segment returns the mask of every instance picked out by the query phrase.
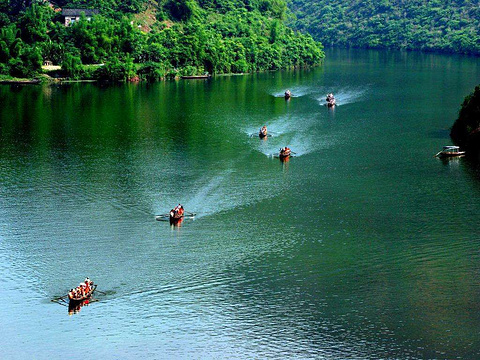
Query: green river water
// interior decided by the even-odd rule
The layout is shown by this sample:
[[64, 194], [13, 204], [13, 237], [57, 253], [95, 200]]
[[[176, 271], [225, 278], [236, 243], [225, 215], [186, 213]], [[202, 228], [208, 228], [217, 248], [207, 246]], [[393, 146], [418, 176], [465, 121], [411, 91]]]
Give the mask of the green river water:
[[[0, 250], [2, 359], [82, 359], [86, 356], [105, 359], [239, 358], [244, 359], [480, 359], [480, 170], [467, 158], [444, 161], [433, 157], [443, 146], [452, 144], [448, 134], [463, 100], [480, 82], [479, 58], [430, 54], [352, 50], [328, 50], [324, 66], [315, 69], [144, 84], [105, 86], [94, 84], [65, 84], [57, 86], [0, 86]], [[52, 301], [88, 276], [98, 284], [97, 301], [68, 316], [68, 308]], [[179, 203], [198, 215], [176, 226], [154, 219]], [[274, 157], [282, 146], [289, 146], [297, 155], [285, 163]], [[326, 93], [333, 92], [339, 105], [332, 110], [324, 106]], [[273, 136], [261, 141], [255, 134], [265, 124]], [[287, 102], [282, 95], [287, 88], [294, 96]]]

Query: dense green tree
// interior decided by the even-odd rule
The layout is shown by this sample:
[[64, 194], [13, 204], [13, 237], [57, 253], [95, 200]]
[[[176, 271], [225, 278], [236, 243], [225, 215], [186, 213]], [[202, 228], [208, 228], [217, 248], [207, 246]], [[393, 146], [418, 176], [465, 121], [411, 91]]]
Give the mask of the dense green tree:
[[70, 77], [74, 79], [80, 78], [84, 73], [82, 63], [80, 57], [67, 53], [64, 57], [62, 64], [62, 69], [66, 76]]
[[[281, 0], [161, 0], [156, 6], [145, 0], [63, 0], [55, 2], [58, 6], [100, 9], [100, 13], [88, 19], [83, 15], [68, 28], [63, 25], [62, 17], [54, 12], [45, 2], [9, 1], [8, 6], [0, 2], [0, 21], [5, 24], [0, 30], [0, 72], [14, 74], [32, 74], [39, 71], [42, 59], [62, 64], [65, 75], [75, 78], [87, 76], [80, 69], [89, 64], [106, 64], [96, 71], [95, 77], [106, 80], [124, 81], [135, 77], [137, 67], [140, 77], [150, 81], [176, 75], [211, 73], [239, 73], [277, 69], [298, 66], [313, 66], [321, 63], [323, 56], [322, 45], [316, 42], [308, 35], [288, 29], [283, 20], [286, 15], [286, 2]], [[148, 13], [149, 20], [153, 13], [158, 20], [149, 24], [148, 31], [142, 32], [137, 25], [146, 19]]]

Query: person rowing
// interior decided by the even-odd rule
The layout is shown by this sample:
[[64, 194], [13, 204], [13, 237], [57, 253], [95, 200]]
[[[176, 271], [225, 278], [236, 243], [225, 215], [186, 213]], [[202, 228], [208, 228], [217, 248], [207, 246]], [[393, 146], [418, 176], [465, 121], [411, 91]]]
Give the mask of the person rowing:
[[179, 204], [176, 207], [170, 211], [170, 219], [178, 219], [184, 216], [184, 209], [183, 205]]
[[260, 129], [259, 134], [260, 138], [263, 138], [267, 136], [267, 128], [265, 125]]
[[288, 147], [283, 147], [285, 148], [281, 148], [280, 151], [279, 156], [282, 157], [287, 157], [291, 155], [291, 149]]
[[328, 107], [332, 107], [336, 105], [336, 100], [333, 94], [334, 93], [329, 93], [326, 98], [327, 104]]
[[94, 287], [93, 285], [93, 281], [92, 281], [87, 277], [84, 282], [80, 283], [80, 285], [74, 289], [72, 289], [68, 292], [68, 296], [69, 300], [78, 300], [87, 297], [90, 293]]

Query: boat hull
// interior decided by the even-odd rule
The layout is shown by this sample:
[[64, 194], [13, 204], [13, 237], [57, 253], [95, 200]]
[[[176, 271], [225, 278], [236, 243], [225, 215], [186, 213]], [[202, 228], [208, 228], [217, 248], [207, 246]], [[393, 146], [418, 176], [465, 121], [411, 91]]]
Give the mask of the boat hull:
[[447, 152], [443, 152], [438, 155], [441, 158], [446, 158], [461, 157], [465, 155], [465, 152], [457, 152], [451, 153]]
[[280, 152], [279, 155], [280, 160], [284, 160], [289, 158], [291, 155], [291, 151], [286, 151], [288, 152]]
[[210, 75], [195, 75], [191, 76], [181, 76], [181, 79], [206, 79], [210, 78]]
[[179, 224], [183, 221], [184, 217], [183, 215], [179, 217], [174, 216], [170, 216], [169, 220], [170, 222], [170, 224], [175, 225]]

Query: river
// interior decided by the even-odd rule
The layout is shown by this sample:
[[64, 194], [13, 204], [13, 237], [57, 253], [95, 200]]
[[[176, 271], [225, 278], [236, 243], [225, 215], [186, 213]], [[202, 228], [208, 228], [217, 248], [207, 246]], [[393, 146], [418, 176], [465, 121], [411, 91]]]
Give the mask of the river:
[[[173, 358], [310, 359], [472, 359], [480, 357], [480, 170], [466, 158], [443, 161], [433, 156], [445, 145], [452, 144], [448, 134], [464, 98], [480, 82], [479, 58], [419, 53], [328, 49], [324, 65], [315, 69], [217, 77], [209, 80], [187, 80], [108, 86], [75, 83], [52, 86], [0, 86], [0, 250], [2, 359], [82, 359], [86, 356], [107, 359]], [[99, 285], [95, 300], [75, 313], [53, 301], [88, 276]], [[154, 219], [179, 203], [198, 215], [176, 226]], [[284, 163], [274, 156], [287, 145], [297, 154]], [[334, 92], [339, 106], [330, 110], [324, 104], [326, 93]], [[273, 136], [261, 141], [256, 135], [263, 124]], [[287, 102], [282, 95], [287, 88], [294, 96]]]

